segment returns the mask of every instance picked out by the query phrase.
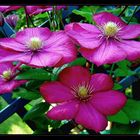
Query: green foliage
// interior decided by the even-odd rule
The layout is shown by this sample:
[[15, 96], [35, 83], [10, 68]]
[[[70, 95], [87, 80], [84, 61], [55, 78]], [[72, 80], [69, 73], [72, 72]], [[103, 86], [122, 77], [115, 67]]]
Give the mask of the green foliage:
[[122, 87], [120, 84], [116, 83], [114, 83], [113, 91], [114, 90], [120, 90]]
[[36, 105], [32, 107], [32, 109], [27, 112], [24, 116], [23, 119], [24, 121], [28, 120], [32, 120], [32, 119], [40, 116], [46, 112], [49, 108], [49, 104], [46, 103], [46, 102], [42, 102], [38, 104], [36, 104]]
[[135, 120], [140, 121], [140, 101], [137, 101], [132, 99], [128, 99], [126, 104], [123, 109], [123, 110], [127, 115], [129, 118], [129, 120]]
[[116, 114], [114, 115], [108, 116], [108, 120], [112, 122], [117, 122], [123, 124], [129, 124], [129, 119], [125, 112], [122, 110], [120, 111]]
[[26, 71], [19, 74], [16, 78], [16, 79], [21, 80], [21, 79], [32, 80], [50, 80], [51, 78], [51, 73], [48, 72], [42, 69], [30, 69]]
[[12, 98], [15, 98], [20, 97], [28, 100], [32, 100], [37, 99], [41, 97], [40, 93], [38, 91], [34, 92], [28, 90], [24, 88], [21, 87], [13, 91]]
[[118, 67], [114, 72], [115, 76], [118, 77], [130, 76], [135, 74], [136, 73], [129, 68], [131, 65], [131, 63], [127, 60], [122, 60], [124, 61], [119, 61], [121, 62], [115, 63], [119, 66]]
[[133, 125], [126, 125], [117, 123], [113, 123], [110, 133], [111, 134], [138, 134], [139, 133], [140, 125], [139, 123], [137, 123]]
[[98, 10], [102, 7], [98, 6], [84, 6], [78, 10], [76, 10], [76, 9], [71, 12], [76, 13], [74, 14], [79, 15], [85, 18], [86, 21], [90, 23], [93, 23], [93, 14], [95, 14], [95, 13], [100, 11]]

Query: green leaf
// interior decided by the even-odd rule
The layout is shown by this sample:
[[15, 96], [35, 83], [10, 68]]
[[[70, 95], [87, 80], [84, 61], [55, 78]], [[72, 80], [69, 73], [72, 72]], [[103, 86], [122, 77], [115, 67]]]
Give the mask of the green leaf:
[[79, 65], [84, 66], [86, 63], [86, 59], [82, 57], [80, 57], [78, 58], [72, 62], [67, 65], [70, 66], [74, 66]]
[[113, 115], [107, 117], [109, 121], [113, 122], [117, 122], [123, 124], [129, 124], [129, 119], [125, 112], [122, 110], [120, 110], [117, 114]]
[[[89, 23], [93, 23], [93, 21], [92, 17], [95, 11], [94, 12], [94, 7], [92, 6], [84, 6], [79, 10], [74, 9], [72, 12], [85, 18]], [[96, 8], [98, 9], [97, 6]]]
[[32, 100], [37, 99], [41, 97], [40, 93], [36, 91], [36, 92], [29, 91], [24, 88], [21, 88], [21, 87], [13, 91], [12, 98], [15, 98], [20, 97], [28, 100]]
[[16, 79], [21, 80], [21, 79], [32, 80], [50, 80], [51, 78], [51, 73], [48, 72], [42, 69], [30, 69], [26, 71], [19, 74], [16, 78]]
[[24, 116], [23, 119], [24, 121], [29, 120], [33, 120], [31, 119], [36, 118], [40, 116], [46, 112], [49, 108], [49, 104], [45, 103], [47, 102], [42, 102], [38, 104], [36, 104], [36, 105], [32, 107], [32, 109], [27, 112]]
[[115, 76], [118, 77], [130, 76], [135, 74], [136, 73], [129, 68], [131, 65], [131, 63], [127, 60], [122, 60], [124, 61], [119, 61], [121, 62], [115, 63], [119, 66], [118, 67], [114, 72]]
[[114, 90], [118, 90], [122, 88], [122, 85], [118, 84], [119, 83], [114, 83], [113, 91]]
[[126, 104], [123, 108], [123, 111], [126, 113], [130, 120], [135, 120], [140, 121], [140, 101], [137, 101], [132, 99], [128, 99]]
[[134, 126], [130, 125], [126, 125], [117, 123], [113, 123], [110, 133], [111, 134], [138, 134], [139, 133], [140, 125], [139, 123], [135, 124]]

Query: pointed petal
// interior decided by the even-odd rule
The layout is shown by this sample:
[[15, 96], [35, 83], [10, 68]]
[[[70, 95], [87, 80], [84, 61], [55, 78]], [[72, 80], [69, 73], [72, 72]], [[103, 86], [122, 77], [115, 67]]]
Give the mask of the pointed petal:
[[49, 111], [48, 111], [46, 115], [51, 119], [56, 120], [70, 120], [74, 118], [78, 110], [79, 106], [79, 102], [73, 100], [73, 101], [63, 103], [54, 107]]
[[134, 59], [140, 58], [140, 42], [136, 41], [130, 41], [132, 40], [127, 41], [123, 40], [123, 42], [122, 40], [119, 46], [121, 47], [121, 49], [125, 51], [127, 55], [127, 59], [131, 61], [132, 60], [136, 60]]
[[44, 46], [44, 50], [46, 50], [48, 52], [60, 54], [62, 57], [62, 58], [57, 66], [62, 66], [62, 65], [70, 62], [74, 60], [75, 58], [76, 60], [77, 55], [77, 51], [76, 47], [72, 41], [70, 39], [64, 32], [65, 31], [60, 31], [52, 33], [52, 36], [48, 39], [46, 44], [48, 45], [45, 48]]
[[110, 91], [99, 92], [95, 93], [91, 101], [90, 99], [91, 104], [92, 102], [93, 107], [94, 107], [100, 112], [106, 115], [112, 115], [116, 113], [122, 109], [125, 104], [127, 99], [124, 94], [118, 91], [108, 90]]
[[45, 82], [45, 83], [41, 85], [40, 90], [41, 93], [45, 100], [50, 103], [58, 103], [62, 102], [67, 101], [74, 98], [74, 97], [70, 91], [70, 89], [59, 82], [55, 81], [56, 82]]
[[98, 38], [101, 32], [100, 32], [96, 26], [90, 24], [82, 23], [72, 23], [67, 25], [66, 24], [65, 31], [76, 43], [85, 48], [87, 48], [91, 49], [99, 47], [99, 46], [101, 43], [100, 39]]
[[88, 59], [89, 61], [94, 63], [98, 66], [105, 64], [111, 64], [122, 60], [126, 58], [127, 54], [120, 48], [119, 47], [117, 43], [117, 42], [110, 41], [110, 43], [109, 41], [107, 45], [107, 42], [103, 42], [101, 46], [99, 48], [90, 50], [91, 49], [80, 48], [80, 50], [79, 50], [83, 56], [84, 57]]
[[41, 40], [44, 41], [48, 39], [51, 35], [51, 31], [46, 27], [45, 28], [39, 27], [35, 27], [37, 28], [27, 28], [22, 31], [17, 32], [16, 34], [16, 38], [15, 38], [18, 42], [23, 44], [26, 45], [29, 40], [33, 37], [37, 37]]
[[94, 88], [94, 92], [102, 91], [111, 90], [113, 87], [113, 81], [111, 77], [112, 76], [110, 76], [106, 74], [93, 74], [91, 77], [90, 85]]
[[59, 80], [62, 81], [60, 82], [69, 87], [77, 86], [82, 83], [85, 82], [89, 82], [91, 76], [88, 70], [80, 66], [72, 66], [74, 67], [70, 67], [66, 68], [60, 72], [59, 76]]
[[1, 39], [0, 40], [0, 46], [4, 47], [2, 48], [11, 49], [17, 51], [21, 51], [21, 52], [25, 51], [26, 48], [27, 47], [22, 44], [18, 42], [13, 38], [3, 38]]
[[122, 27], [126, 26], [127, 24], [120, 18], [116, 16], [111, 13], [107, 12], [101, 12], [93, 15], [93, 19], [96, 23], [96, 24], [101, 26], [110, 21], [113, 22], [118, 23], [116, 24]]
[[11, 80], [13, 81], [1, 82], [0, 83], [0, 94], [9, 93], [13, 91], [14, 89], [27, 82], [26, 80]]
[[135, 24], [131, 25], [132, 24], [128, 25], [121, 29], [118, 33], [118, 35], [121, 37], [119, 38], [126, 39], [131, 39], [136, 38], [140, 36], [140, 24]]
[[99, 112], [94, 108], [93, 108], [91, 104], [87, 103], [84, 103], [80, 104], [78, 113], [77, 114], [75, 119], [76, 123], [80, 124], [89, 129], [91, 129], [97, 132], [101, 131], [105, 129], [107, 125], [107, 121], [106, 117]]
[[61, 55], [54, 52], [55, 53], [48, 52], [42, 51], [44, 52], [36, 53], [32, 56], [30, 62], [29, 60], [28, 65], [30, 65], [34, 67], [41, 67], [39, 68], [43, 67], [47, 67], [45, 66], [52, 67], [54, 66], [61, 60], [62, 56]]

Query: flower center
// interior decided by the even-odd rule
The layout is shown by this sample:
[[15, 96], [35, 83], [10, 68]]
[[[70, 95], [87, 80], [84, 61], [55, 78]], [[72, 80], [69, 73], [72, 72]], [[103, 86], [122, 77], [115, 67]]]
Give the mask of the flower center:
[[86, 83], [82, 83], [82, 84], [77, 85], [79, 86], [74, 86], [70, 89], [72, 89], [72, 94], [77, 98], [82, 101], [86, 101], [92, 96], [94, 89], [90, 84]]
[[116, 34], [120, 29], [118, 25], [115, 23], [110, 21], [108, 22], [103, 26], [104, 32], [105, 35], [109, 37], [112, 37], [116, 35]]
[[12, 74], [11, 70], [6, 70], [8, 71], [4, 71], [2, 74], [2, 78], [7, 79], [5, 80], [9, 80], [10, 79]]
[[78, 91], [78, 95], [82, 98], [84, 98], [88, 96], [88, 91], [86, 87], [82, 86], [80, 87], [79, 87]]
[[41, 48], [42, 46], [42, 41], [37, 37], [32, 37], [28, 43], [28, 47], [32, 50], [37, 50]]

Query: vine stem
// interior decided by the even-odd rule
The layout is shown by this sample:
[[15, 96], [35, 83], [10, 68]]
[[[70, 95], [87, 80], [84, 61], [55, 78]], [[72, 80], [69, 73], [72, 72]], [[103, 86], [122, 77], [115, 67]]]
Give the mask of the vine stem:
[[109, 75], [111, 75], [115, 65], [115, 63], [113, 63], [111, 67]]
[[140, 6], [136, 6], [134, 10], [132, 15], [127, 23], [128, 25], [132, 19], [132, 18], [139, 7]]
[[118, 17], [122, 16], [125, 11], [128, 7], [129, 6], [125, 6], [124, 8], [118, 16]]
[[28, 13], [27, 12], [26, 6], [24, 6], [25, 13], [26, 17], [26, 21], [27, 27], [31, 27], [29, 25]]

